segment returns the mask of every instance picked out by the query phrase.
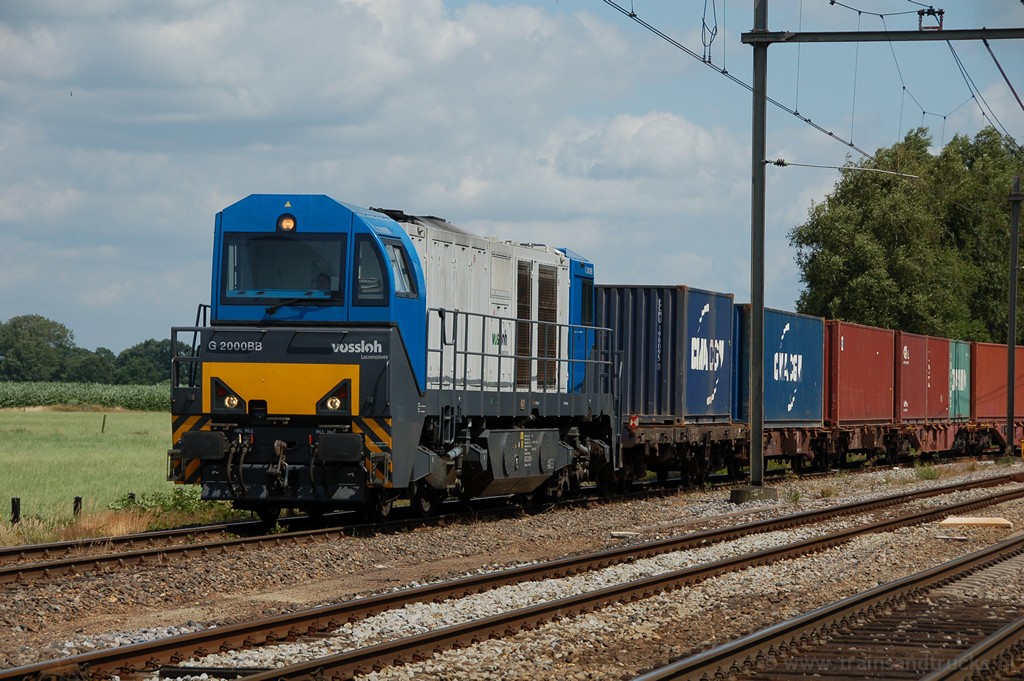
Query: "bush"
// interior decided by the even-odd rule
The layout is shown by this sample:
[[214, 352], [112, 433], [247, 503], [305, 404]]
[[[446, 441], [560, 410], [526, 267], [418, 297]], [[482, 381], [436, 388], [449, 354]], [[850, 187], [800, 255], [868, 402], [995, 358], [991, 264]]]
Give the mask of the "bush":
[[201, 500], [199, 487], [176, 487], [168, 493], [145, 493], [137, 495], [127, 494], [110, 503], [107, 508], [114, 511], [129, 510], [151, 510], [169, 512], [192, 512], [202, 509], [206, 503]]
[[200, 489], [194, 486], [176, 486], [169, 492], [162, 492], [134, 495], [125, 495], [108, 504], [108, 509], [115, 512], [142, 513], [154, 519], [149, 528], [171, 527], [193, 523], [220, 522], [249, 518], [249, 512], [236, 510], [228, 502], [202, 501]]

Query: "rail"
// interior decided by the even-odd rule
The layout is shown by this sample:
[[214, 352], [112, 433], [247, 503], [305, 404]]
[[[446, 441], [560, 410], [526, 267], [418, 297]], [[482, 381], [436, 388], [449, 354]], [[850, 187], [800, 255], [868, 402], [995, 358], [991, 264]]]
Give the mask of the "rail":
[[[1011, 476], [1001, 476], [959, 485], [951, 485], [833, 507], [628, 546], [444, 582], [435, 583], [250, 622], [237, 623], [149, 642], [96, 651], [0, 671], [0, 681], [41, 681], [60, 674], [70, 678], [97, 675], [141, 673], [164, 664], [174, 664], [201, 651], [230, 650], [334, 630], [344, 624], [413, 602], [436, 601], [477, 593], [503, 585], [564, 576], [675, 551], [695, 548], [752, 534], [799, 526], [830, 518], [868, 512], [966, 488], [976, 488], [1009, 483]], [[798, 555], [839, 543], [864, 531], [883, 531], [1001, 502], [1024, 495], [1024, 490], [1017, 489], [834, 534], [780, 547], [770, 552], [751, 554], [648, 578], [644, 583], [635, 583], [558, 601], [534, 608], [542, 620], [559, 617], [634, 596], [693, 582], [721, 572], [792, 555]], [[383, 654], [379, 660], [367, 659], [365, 650], [348, 652], [328, 666], [322, 658], [305, 669], [371, 668], [375, 663], [390, 664], [395, 655]], [[448, 646], [463, 635], [451, 629], [430, 634], [427, 650]], [[464, 633], [463, 642], [488, 637], [487, 631], [481, 633], [476, 623], [459, 627]], [[299, 678], [305, 671], [299, 667], [292, 667], [263, 678]], [[505, 629], [518, 629], [521, 624], [506, 618], [494, 633], [503, 636]], [[401, 657], [409, 651], [407, 647], [397, 654]], [[448, 634], [455, 634], [449, 641], [443, 640]]]

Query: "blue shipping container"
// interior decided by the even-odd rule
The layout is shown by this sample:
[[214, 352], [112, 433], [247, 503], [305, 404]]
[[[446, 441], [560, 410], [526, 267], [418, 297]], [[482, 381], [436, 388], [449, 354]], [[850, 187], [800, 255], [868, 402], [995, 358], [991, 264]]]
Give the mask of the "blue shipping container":
[[681, 286], [628, 286], [598, 285], [596, 289], [596, 325], [612, 328], [617, 362], [621, 362], [620, 383], [622, 417], [625, 421], [635, 416], [641, 423], [727, 422], [731, 419], [733, 296]]
[[[821, 426], [823, 418], [823, 389], [824, 319], [766, 308], [764, 315], [764, 388], [763, 409], [765, 425]], [[749, 352], [751, 305], [738, 303], [735, 307], [734, 331], [735, 335], [733, 420], [741, 422], [749, 422]]]

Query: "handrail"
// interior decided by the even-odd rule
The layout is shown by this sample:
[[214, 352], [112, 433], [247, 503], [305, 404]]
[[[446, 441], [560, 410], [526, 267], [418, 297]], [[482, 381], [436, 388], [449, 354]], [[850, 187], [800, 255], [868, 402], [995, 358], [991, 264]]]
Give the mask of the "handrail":
[[[496, 392], [513, 391], [551, 393], [610, 393], [611, 387], [598, 385], [601, 379], [610, 384], [613, 373], [613, 361], [609, 352], [611, 331], [607, 328], [511, 318], [439, 308], [428, 313], [427, 346], [428, 366], [427, 383], [429, 387]], [[508, 336], [527, 332], [532, 346], [528, 355], [515, 350], [516, 342]], [[528, 361], [528, 383], [524, 383], [517, 375], [503, 378], [510, 359], [514, 372]], [[436, 334], [431, 330], [435, 311], [441, 327]]]

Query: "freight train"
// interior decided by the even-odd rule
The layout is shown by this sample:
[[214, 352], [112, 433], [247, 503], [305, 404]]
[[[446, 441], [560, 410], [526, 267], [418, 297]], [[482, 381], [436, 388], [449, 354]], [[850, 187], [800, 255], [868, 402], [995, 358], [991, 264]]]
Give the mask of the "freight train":
[[[385, 518], [397, 500], [407, 500], [416, 513], [430, 516], [444, 499], [504, 495], [556, 500], [591, 485], [600, 491], [617, 489], [653, 471], [662, 480], [675, 471], [694, 483], [723, 468], [737, 475], [748, 459], [747, 362], [750, 310], [728, 295], [681, 286], [615, 286], [596, 284], [594, 264], [569, 248], [474, 236], [437, 217], [353, 206], [322, 195], [251, 195], [216, 214], [210, 305], [200, 305], [194, 326], [172, 328], [172, 447], [168, 453], [168, 480], [201, 486], [203, 499], [230, 501], [269, 520], [288, 507], [315, 513], [350, 508]], [[765, 310], [765, 454], [801, 469], [834, 467], [861, 453], [872, 460], [942, 451], [1004, 448], [1005, 348], [877, 329], [774, 310]]]

